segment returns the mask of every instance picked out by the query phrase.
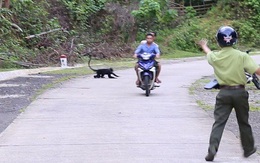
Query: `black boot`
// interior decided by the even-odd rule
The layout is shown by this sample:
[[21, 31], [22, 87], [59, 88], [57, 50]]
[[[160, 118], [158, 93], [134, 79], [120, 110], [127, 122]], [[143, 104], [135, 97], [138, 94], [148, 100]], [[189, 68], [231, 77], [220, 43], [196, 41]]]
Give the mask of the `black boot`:
[[257, 148], [255, 147], [254, 146], [253, 150], [252, 150], [248, 152], [244, 152], [244, 157], [246, 157], [246, 158], [250, 156], [256, 152]]
[[209, 148], [208, 151], [208, 153], [206, 157], [205, 158], [206, 161], [213, 161], [217, 151], [215, 148]]

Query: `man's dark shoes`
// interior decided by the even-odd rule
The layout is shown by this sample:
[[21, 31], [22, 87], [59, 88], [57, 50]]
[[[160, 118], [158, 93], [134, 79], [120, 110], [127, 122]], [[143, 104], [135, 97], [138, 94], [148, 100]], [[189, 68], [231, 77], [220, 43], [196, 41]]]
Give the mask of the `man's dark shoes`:
[[255, 146], [254, 149], [248, 152], [244, 152], [244, 157], [246, 157], [246, 158], [250, 156], [255, 153], [257, 149], [256, 148]]
[[205, 158], [206, 161], [213, 161], [215, 156], [216, 155], [211, 152], [209, 152], [207, 156]]
[[209, 149], [208, 152], [207, 156], [205, 158], [206, 161], [213, 161], [216, 154], [216, 150], [214, 149]]

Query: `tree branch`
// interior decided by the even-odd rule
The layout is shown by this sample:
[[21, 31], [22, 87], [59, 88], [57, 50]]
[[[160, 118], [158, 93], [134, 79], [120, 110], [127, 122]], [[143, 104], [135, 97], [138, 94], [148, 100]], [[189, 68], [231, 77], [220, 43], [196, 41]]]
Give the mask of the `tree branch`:
[[23, 32], [23, 30], [17, 25], [13, 23], [11, 23], [11, 26], [17, 29], [21, 32]]
[[39, 34], [31, 35], [24, 38], [29, 39], [43, 35], [51, 33], [58, 31], [62, 31], [67, 32], [64, 28], [57, 28], [52, 30], [44, 32], [43, 32]]

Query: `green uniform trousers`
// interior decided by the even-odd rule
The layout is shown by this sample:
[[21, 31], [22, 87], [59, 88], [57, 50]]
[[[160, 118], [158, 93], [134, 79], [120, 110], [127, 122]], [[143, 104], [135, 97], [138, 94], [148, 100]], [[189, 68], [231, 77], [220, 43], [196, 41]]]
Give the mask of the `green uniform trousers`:
[[209, 151], [216, 153], [218, 150], [221, 139], [225, 125], [233, 108], [235, 109], [237, 121], [239, 126], [241, 142], [244, 152], [252, 151], [254, 148], [254, 140], [251, 127], [248, 121], [249, 115], [249, 106], [248, 99], [249, 95], [247, 91], [245, 89], [241, 89], [231, 90], [221, 89], [216, 98], [216, 101], [214, 113], [214, 117], [215, 121], [213, 125], [209, 143], [210, 143], [209, 147]]

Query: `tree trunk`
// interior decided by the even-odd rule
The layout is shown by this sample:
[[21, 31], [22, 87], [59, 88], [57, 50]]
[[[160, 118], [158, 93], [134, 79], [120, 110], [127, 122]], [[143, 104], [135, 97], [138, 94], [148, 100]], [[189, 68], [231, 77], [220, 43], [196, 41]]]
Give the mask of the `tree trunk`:
[[132, 30], [130, 34], [130, 37], [128, 39], [128, 44], [129, 42], [132, 43], [136, 40], [136, 38], [138, 31], [138, 27], [137, 26], [133, 26]]
[[0, 8], [2, 8], [3, 0], [0, 0]]
[[4, 0], [3, 8], [4, 6], [4, 8], [8, 8], [9, 10], [10, 6], [10, 0]]

